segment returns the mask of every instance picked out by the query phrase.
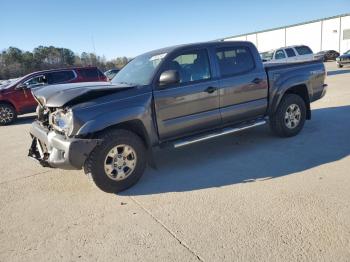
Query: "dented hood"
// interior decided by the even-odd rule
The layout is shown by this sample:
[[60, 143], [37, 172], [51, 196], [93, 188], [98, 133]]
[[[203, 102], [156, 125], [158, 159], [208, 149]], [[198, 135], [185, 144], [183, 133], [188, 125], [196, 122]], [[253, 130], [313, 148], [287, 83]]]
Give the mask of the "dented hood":
[[61, 107], [73, 102], [78, 99], [81, 101], [86, 101], [98, 97], [109, 94], [114, 93], [127, 88], [131, 88], [132, 86], [125, 84], [120, 84], [116, 85], [109, 82], [87, 82], [83, 83], [75, 83], [65, 84], [51, 85], [35, 88], [32, 89], [32, 94], [41, 105], [48, 107]]

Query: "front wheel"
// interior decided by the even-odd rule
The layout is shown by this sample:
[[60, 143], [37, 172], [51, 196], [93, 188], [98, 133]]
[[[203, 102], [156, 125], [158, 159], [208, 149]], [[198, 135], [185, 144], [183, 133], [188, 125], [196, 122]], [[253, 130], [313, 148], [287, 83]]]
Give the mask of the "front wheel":
[[1, 103], [0, 106], [0, 125], [7, 125], [11, 124], [16, 120], [17, 116], [17, 114], [15, 109], [12, 105], [4, 103]]
[[342, 68], [344, 66], [341, 64], [337, 64], [338, 69], [339, 68]]
[[284, 137], [289, 137], [297, 135], [302, 129], [304, 125], [306, 118], [306, 106], [304, 100], [300, 96], [293, 94], [288, 94], [283, 97], [281, 102], [276, 111], [275, 114], [270, 117], [270, 126], [273, 132], [279, 136]]
[[102, 142], [91, 153], [85, 163], [84, 168], [85, 172], [101, 190], [110, 193], [116, 193], [125, 190], [135, 184], [141, 177], [144, 172], [146, 165], [146, 149], [144, 143], [138, 135], [126, 130], [113, 130], [105, 133], [100, 136]]

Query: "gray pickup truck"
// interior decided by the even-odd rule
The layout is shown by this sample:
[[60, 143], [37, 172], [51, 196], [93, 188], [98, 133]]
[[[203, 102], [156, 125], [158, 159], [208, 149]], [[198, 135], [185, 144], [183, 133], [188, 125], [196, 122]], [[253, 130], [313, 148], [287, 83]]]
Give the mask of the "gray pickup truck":
[[39, 161], [43, 166], [67, 169], [83, 169], [99, 188], [107, 192], [117, 192], [127, 189], [139, 180], [148, 164], [154, 165], [153, 148], [167, 146], [182, 147], [193, 143], [269, 123], [273, 132], [282, 137], [289, 137], [298, 134], [304, 126], [305, 120], [311, 118], [310, 103], [324, 96], [326, 89], [324, 82], [326, 73], [323, 63], [318, 61], [263, 66], [257, 48], [251, 42], [209, 42], [176, 46], [149, 52], [136, 57], [123, 68], [110, 83], [80, 83], [40, 87], [31, 91], [39, 104], [37, 111], [38, 118], [32, 125], [30, 133], [33, 140], [29, 150], [29, 156]]

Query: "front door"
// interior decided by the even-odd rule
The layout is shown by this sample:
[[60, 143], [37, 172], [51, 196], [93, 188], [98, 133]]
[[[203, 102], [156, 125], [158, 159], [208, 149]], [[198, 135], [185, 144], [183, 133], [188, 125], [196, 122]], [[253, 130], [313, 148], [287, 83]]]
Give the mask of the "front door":
[[25, 113], [34, 112], [37, 106], [37, 103], [32, 94], [31, 89], [36, 87], [41, 86], [46, 84], [46, 76], [44, 75], [36, 75], [24, 81], [23, 83], [26, 87], [25, 88], [21, 88], [17, 90], [18, 94], [18, 101], [21, 106], [21, 113]]
[[155, 89], [154, 96], [159, 136], [162, 141], [172, 139], [213, 128], [221, 124], [219, 105], [219, 97], [217, 89], [218, 85], [218, 81], [212, 79], [212, 69], [209, 62], [207, 49], [200, 49], [198, 50], [186, 51], [174, 55], [167, 60], [161, 71], [174, 70], [178, 71], [180, 76], [180, 83], [178, 84]]

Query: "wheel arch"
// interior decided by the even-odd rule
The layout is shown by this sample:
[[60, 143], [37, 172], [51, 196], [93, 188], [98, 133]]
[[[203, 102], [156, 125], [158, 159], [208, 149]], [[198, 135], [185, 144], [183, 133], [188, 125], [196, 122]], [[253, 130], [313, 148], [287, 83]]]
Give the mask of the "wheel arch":
[[7, 100], [0, 100], [0, 104], [6, 104], [12, 106], [15, 110], [18, 115], [18, 111], [15, 105], [11, 101]]
[[135, 120], [130, 120], [108, 126], [101, 130], [95, 133], [93, 136], [96, 137], [100, 134], [107, 131], [107, 130], [116, 129], [121, 129], [130, 131], [134, 133], [140, 137], [144, 143], [146, 147], [147, 148], [151, 147], [151, 143], [149, 138], [148, 133], [144, 125], [141, 120], [137, 119], [133, 119]]
[[306, 119], [310, 120], [311, 118], [311, 114], [310, 97], [307, 85], [304, 83], [300, 84], [293, 85], [287, 88], [282, 92], [278, 95], [277, 100], [274, 104], [273, 109], [271, 113], [275, 113], [283, 97], [288, 94], [293, 94], [297, 95], [301, 97], [305, 103], [306, 107]]
[[297, 85], [293, 86], [286, 90], [286, 91], [283, 96], [287, 94], [294, 94], [299, 96], [304, 100], [306, 107], [306, 119], [310, 120], [311, 118], [311, 114], [310, 99], [307, 87], [305, 84], [300, 84], [302, 85]]

